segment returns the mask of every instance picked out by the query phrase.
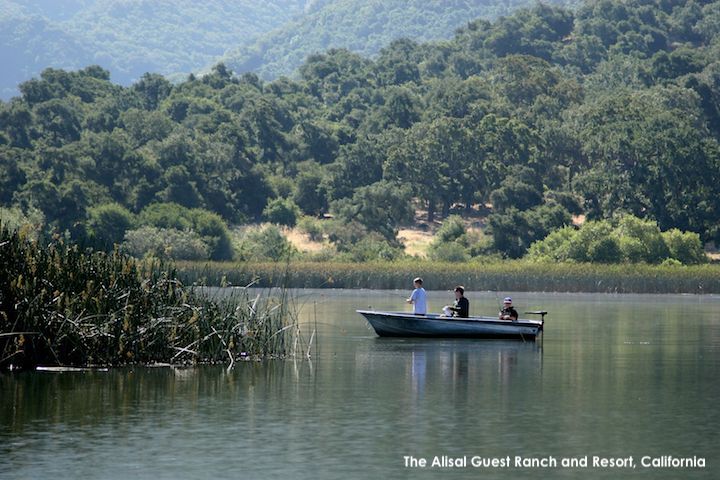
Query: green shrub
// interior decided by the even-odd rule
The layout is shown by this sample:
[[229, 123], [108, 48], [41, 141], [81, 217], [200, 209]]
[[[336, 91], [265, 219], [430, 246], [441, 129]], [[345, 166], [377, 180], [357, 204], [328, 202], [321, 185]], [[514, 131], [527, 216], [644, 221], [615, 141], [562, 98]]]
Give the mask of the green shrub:
[[144, 226], [126, 233], [121, 247], [122, 251], [136, 258], [151, 258], [181, 260], [208, 260], [210, 256], [210, 248], [196, 232], [189, 230], [182, 231], [172, 228], [159, 228], [148, 226]]
[[458, 215], [451, 215], [445, 219], [435, 235], [435, 241], [441, 243], [454, 241], [456, 240], [466, 233], [466, 228], [462, 217]]
[[577, 234], [577, 230], [573, 227], [567, 226], [552, 232], [543, 240], [534, 242], [529, 248], [527, 258], [536, 261], [550, 262], [574, 260], [570, 253], [570, 248], [573, 243], [573, 239]]
[[354, 221], [346, 222], [340, 219], [333, 219], [323, 223], [323, 228], [329, 239], [336, 247], [341, 252], [345, 252], [350, 250], [352, 246], [368, 235], [368, 231], [366, 227], [358, 222]]
[[659, 263], [669, 256], [669, 251], [658, 226], [656, 222], [648, 220], [644, 220], [631, 215], [625, 215], [619, 219], [615, 234], [619, 237], [624, 240], [620, 242], [620, 247], [626, 260], [633, 262]]
[[493, 246], [492, 237], [485, 235], [482, 231], [476, 230], [466, 232], [458, 241], [463, 245], [466, 246], [468, 254], [472, 257], [486, 257], [494, 254], [498, 256], [500, 255], [498, 253], [493, 251]]
[[431, 260], [443, 262], [450, 262], [454, 263], [459, 262], [465, 262], [469, 260], [469, 255], [466, 248], [456, 242], [449, 242], [445, 243], [435, 244], [429, 249], [428, 254]]
[[666, 267], [674, 267], [681, 266], [684, 264], [678, 260], [674, 258], [667, 258], [659, 265]]
[[222, 217], [215, 213], [202, 209], [193, 209], [189, 212], [194, 231], [198, 233], [209, 247], [210, 258], [213, 260], [229, 260], [233, 258], [234, 254], [228, 228]]
[[110, 203], [101, 205], [88, 209], [88, 215], [87, 226], [88, 234], [93, 245], [97, 248], [105, 250], [111, 250], [115, 244], [122, 243], [126, 232], [132, 228], [135, 221], [134, 216], [131, 212], [121, 205], [117, 203]]
[[311, 241], [318, 242], [323, 241], [323, 229], [318, 220], [307, 216], [303, 216], [299, 221], [297, 225], [300, 231], [308, 235]]
[[383, 237], [379, 234], [375, 233], [371, 233], [353, 245], [345, 255], [350, 260], [354, 262], [364, 262], [380, 260], [385, 261], [395, 260], [401, 258], [404, 254], [402, 249], [392, 245]]
[[269, 222], [275, 224], [288, 226], [292, 227], [296, 225], [300, 211], [297, 205], [290, 199], [277, 198], [268, 202], [268, 203], [263, 212], [263, 217]]
[[193, 228], [193, 223], [190, 217], [188, 209], [176, 203], [154, 203], [145, 207], [138, 215], [137, 222], [138, 226], [153, 226], [159, 228], [173, 228], [179, 230], [185, 230]]
[[200, 236], [209, 249], [209, 255], [212, 260], [231, 260], [234, 254], [228, 228], [224, 220], [217, 214], [201, 208], [189, 209], [175, 203], [155, 203], [148, 206], [142, 210], [138, 216], [137, 226], [149, 226], [164, 229], [174, 229], [180, 231], [192, 230]]
[[18, 231], [24, 238], [37, 239], [45, 224], [45, 219], [43, 214], [40, 210], [32, 209], [26, 213], [17, 207], [8, 208], [0, 207], [0, 225], [8, 231]]
[[616, 227], [608, 221], [588, 221], [577, 232], [569, 227], [553, 232], [542, 240], [534, 243], [529, 249], [527, 258], [537, 261], [564, 261], [614, 263], [626, 262], [659, 264], [670, 258], [674, 259], [684, 264], [696, 264], [708, 262], [698, 234], [689, 232], [684, 233], [676, 229], [661, 233], [655, 222], [650, 221], [627, 215], [620, 218]]
[[672, 229], [662, 233], [662, 236], [669, 251], [670, 258], [678, 261], [685, 265], [706, 263], [708, 259], [704, 251], [702, 243], [698, 234], [693, 232], [682, 232], [677, 229]]
[[587, 258], [590, 262], [601, 263], [617, 263], [621, 261], [623, 257], [620, 245], [616, 238], [607, 236], [597, 239], [587, 246]]
[[280, 261], [289, 259], [297, 254], [296, 250], [275, 225], [268, 225], [264, 227], [249, 228], [243, 233], [236, 247], [237, 255], [237, 259], [243, 261]]

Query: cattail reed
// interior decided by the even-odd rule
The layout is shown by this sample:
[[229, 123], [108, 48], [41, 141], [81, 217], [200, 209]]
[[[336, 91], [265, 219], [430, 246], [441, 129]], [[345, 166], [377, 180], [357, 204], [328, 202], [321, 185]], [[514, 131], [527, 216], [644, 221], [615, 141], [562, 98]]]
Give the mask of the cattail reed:
[[213, 362], [233, 363], [244, 359], [290, 355], [299, 329], [292, 302], [284, 288], [270, 292], [244, 288], [217, 290], [195, 285], [186, 286], [178, 280], [172, 265], [156, 261], [137, 261], [118, 252], [109, 253], [85, 251], [58, 238], [43, 243], [25, 238], [22, 233], [8, 231], [0, 226], [0, 368], [16, 365], [30, 367], [39, 364], [73, 366], [165, 363], [186, 364]]
[[629, 293], [720, 293], [720, 265], [674, 266], [635, 264], [601, 264], [561, 263], [549, 264], [518, 260], [493, 260], [475, 261], [463, 264], [426, 261], [410, 261], [359, 263], [313, 262], [294, 262], [288, 265], [281, 263], [246, 263], [242, 264], [214, 262], [208, 263], [178, 262], [178, 275], [187, 282], [201, 280], [216, 286], [224, 279], [234, 284], [242, 284], [256, 280], [260, 286], [271, 286], [283, 280], [291, 288], [353, 288], [398, 289], [408, 288], [408, 281], [420, 274], [427, 279], [429, 289], [442, 289], [452, 285], [461, 284], [472, 290]]

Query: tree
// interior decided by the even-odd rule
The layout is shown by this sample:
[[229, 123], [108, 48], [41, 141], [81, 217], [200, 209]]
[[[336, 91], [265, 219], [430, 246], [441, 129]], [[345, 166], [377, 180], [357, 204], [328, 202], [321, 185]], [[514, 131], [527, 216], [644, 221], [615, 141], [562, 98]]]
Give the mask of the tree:
[[707, 259], [698, 235], [690, 232], [684, 232], [674, 229], [661, 233], [656, 223], [628, 215], [616, 219], [616, 225], [608, 221], [588, 221], [578, 229], [568, 227], [552, 232], [543, 239], [532, 244], [528, 253], [528, 258], [541, 261], [567, 261], [613, 263], [627, 262], [634, 263], [664, 263], [671, 260], [680, 264], [690, 264], [705, 263]]
[[237, 259], [243, 261], [279, 261], [286, 260], [295, 255], [296, 251], [290, 242], [285, 238], [277, 227], [272, 225], [261, 228], [248, 230], [240, 241], [237, 250]]
[[642, 220], [634, 216], [626, 215], [619, 220], [618, 225], [615, 231], [620, 240], [620, 249], [624, 257], [636, 262], [641, 261], [648, 263], [659, 263], [664, 259], [668, 257], [670, 253], [656, 222], [646, 220]]
[[384, 179], [402, 182], [412, 186], [416, 195], [427, 202], [428, 221], [433, 222], [438, 203], [443, 207], [443, 213], [447, 213], [451, 204], [459, 195], [459, 187], [461, 183], [459, 167], [469, 161], [464, 154], [470, 150], [465, 148], [464, 140], [469, 136], [457, 120], [441, 118], [430, 123], [419, 122], [409, 130], [403, 142], [391, 148], [384, 166]]
[[126, 253], [138, 258], [151, 258], [200, 261], [209, 259], [209, 247], [203, 240], [198, 233], [190, 230], [183, 231], [172, 228], [167, 229], [148, 226], [144, 226], [126, 233], [120, 249]]
[[343, 199], [333, 202], [330, 209], [335, 211], [340, 218], [347, 222], [358, 222], [369, 230], [378, 232], [391, 241], [395, 241], [398, 227], [412, 220], [414, 212], [411, 206], [410, 191], [407, 187], [389, 182], [382, 181], [365, 187], [358, 188], [351, 199]]
[[674, 227], [688, 230], [707, 231], [710, 224], [717, 221], [718, 211], [715, 192], [720, 184], [717, 176], [720, 157], [717, 142], [706, 135], [697, 97], [693, 91], [677, 87], [656, 87], [639, 92], [626, 92], [602, 97], [577, 109], [571, 116], [584, 153], [592, 167], [579, 176], [576, 184], [586, 200], [586, 208], [592, 217], [610, 216], [616, 212], [626, 211], [638, 216], [655, 218], [663, 229]]
[[173, 229], [179, 231], [193, 231], [199, 235], [208, 248], [210, 259], [215, 260], [229, 260], [233, 258], [233, 249], [227, 225], [221, 217], [214, 213], [200, 208], [190, 209], [176, 203], [156, 203], [148, 206], [139, 213], [137, 220], [138, 226], [149, 226], [164, 229]]
[[555, 204], [546, 204], [524, 211], [520, 211], [512, 207], [501, 213], [493, 213], [488, 218], [488, 223], [493, 240], [493, 248], [510, 258], [517, 258], [522, 257], [533, 243], [544, 238], [552, 232], [570, 224], [571, 217], [568, 211], [562, 206]]
[[384, 104], [379, 113], [380, 118], [384, 127], [393, 125], [403, 129], [407, 129], [420, 119], [419, 106], [418, 107], [419, 100], [415, 94], [409, 89], [405, 87], [392, 87], [387, 90]]
[[356, 142], [344, 145], [340, 149], [337, 160], [328, 167], [329, 175], [329, 195], [333, 200], [351, 196], [355, 189], [361, 186], [373, 184], [383, 179], [383, 163], [385, 159], [385, 153], [393, 142], [396, 135], [396, 130], [391, 130], [383, 134], [360, 136]]
[[292, 227], [297, 223], [297, 219], [300, 213], [298, 206], [293, 201], [289, 199], [276, 198], [269, 202], [263, 212], [263, 216], [267, 221], [275, 224], [284, 225]]
[[306, 214], [311, 215], [318, 215], [327, 211], [328, 205], [328, 197], [326, 175], [322, 167], [318, 164], [314, 162], [308, 162], [299, 165], [299, 172], [295, 179], [295, 190], [293, 194], [294, 203]]
[[134, 92], [137, 94], [143, 107], [147, 110], [156, 110], [162, 101], [168, 97], [172, 90], [172, 84], [162, 76], [157, 74], [146, 73], [141, 78], [133, 87]]
[[89, 237], [92, 244], [98, 248], [106, 250], [112, 249], [114, 245], [122, 243], [126, 232], [132, 228], [134, 224], [134, 215], [120, 204], [114, 203], [95, 206], [88, 209], [88, 219], [87, 224]]
[[671, 229], [662, 233], [663, 240], [669, 251], [669, 257], [687, 265], [707, 263], [708, 258], [704, 251], [702, 243], [698, 234], [693, 232], [682, 232], [677, 229]]

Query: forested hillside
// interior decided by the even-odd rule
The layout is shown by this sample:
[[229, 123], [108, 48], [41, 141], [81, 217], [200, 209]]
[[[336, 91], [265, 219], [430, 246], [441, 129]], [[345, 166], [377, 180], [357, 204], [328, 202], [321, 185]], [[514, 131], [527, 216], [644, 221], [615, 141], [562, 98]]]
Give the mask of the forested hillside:
[[15, 91], [17, 84], [34, 76], [47, 67], [74, 69], [97, 63], [110, 70], [114, 81], [126, 84], [138, 79], [145, 71], [169, 74], [196, 70], [220, 57], [229, 49], [248, 42], [260, 35], [284, 24], [312, 7], [313, 0], [274, 0], [259, 2], [251, 0], [207, 0], [200, 2], [188, 0], [0, 0], [0, 58], [4, 59], [0, 78], [0, 97], [6, 98]]
[[[166, 0], [0, 0], [0, 54], [4, 61], [0, 82], [0, 98], [6, 99], [17, 93], [16, 85], [39, 74], [44, 68], [78, 69], [95, 63], [110, 71], [113, 81], [126, 85], [148, 72], [172, 75], [172, 79], [184, 78], [187, 73], [205, 70], [222, 60], [236, 72], [256, 71], [262, 78], [271, 79], [292, 74], [308, 55], [332, 47], [344, 47], [365, 55], [375, 54], [394, 39], [406, 37], [418, 40], [448, 39], [455, 29], [478, 17], [493, 18], [531, 4], [536, 0], [473, 0], [433, 1], [399, 0], [386, 1], [334, 0], [211, 1]], [[578, 0], [549, 0], [549, 4], [573, 4]]]
[[[398, 226], [412, 221], [416, 208], [424, 210], [429, 222], [454, 212], [486, 219], [485, 239], [445, 232], [468, 255], [523, 256], [532, 243], [570, 224], [572, 215], [585, 215], [589, 224], [608, 218], [607, 226], [585, 230], [590, 247], [579, 259], [601, 260], [617, 250], [605, 240], [613, 230], [636, 238], [647, 225], [622, 213], [657, 222], [660, 228], [696, 232], [704, 240], [720, 240], [720, 35], [720, 1], [631, 0], [624, 2], [602, 0], [590, 2], [576, 11], [540, 5], [494, 22], [474, 20], [451, 40], [438, 43], [394, 42], [372, 59], [338, 48], [310, 57], [300, 68], [298, 81], [282, 79], [267, 84], [251, 73], [237, 77], [221, 64], [208, 75], [173, 85], [159, 75], [147, 75], [127, 89], [109, 81], [109, 72], [94, 66], [75, 72], [51, 70], [20, 86], [22, 96], [0, 105], [0, 204], [76, 237], [106, 247], [124, 239], [187, 234], [200, 251], [219, 259], [233, 256], [222, 235], [222, 223], [237, 224], [263, 219], [292, 224], [301, 215], [334, 214], [322, 231], [339, 253], [364, 245], [366, 258], [394, 256]], [[537, 247], [534, 255], [561, 258]]]
[[[240, 45], [226, 54], [222, 61], [232, 69], [240, 72], [253, 71], [265, 80], [272, 80], [283, 75], [291, 75], [304, 61], [308, 55], [332, 48], [344, 48], [364, 56], [373, 56], [395, 39], [407, 38], [422, 42], [450, 38], [454, 30], [465, 25], [472, 19], [481, 18], [489, 20], [508, 14], [519, 8], [534, 5], [536, 0], [390, 0], [333, 0], [320, 8], [260, 37], [253, 43]], [[578, 4], [579, 0], [548, 0], [542, 3], [570, 6]]]

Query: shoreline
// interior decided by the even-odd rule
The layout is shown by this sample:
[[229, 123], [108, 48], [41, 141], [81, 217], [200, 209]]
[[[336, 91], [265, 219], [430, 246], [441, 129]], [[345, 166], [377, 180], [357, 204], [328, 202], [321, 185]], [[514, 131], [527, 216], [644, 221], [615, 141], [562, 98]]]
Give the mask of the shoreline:
[[252, 285], [259, 287], [371, 289], [407, 289], [412, 277], [423, 276], [427, 290], [444, 290], [454, 285], [464, 285], [466, 289], [476, 291], [548, 292], [567, 293], [708, 294], [720, 294], [720, 265], [712, 264], [682, 267], [638, 264], [605, 265], [601, 264], [546, 264], [512, 260], [484, 264], [478, 263], [454, 264], [424, 261], [414, 262], [410, 261], [375, 263], [305, 262], [275, 263], [199, 262], [176, 262], [177, 275], [186, 285], [197, 283], [215, 287]]

